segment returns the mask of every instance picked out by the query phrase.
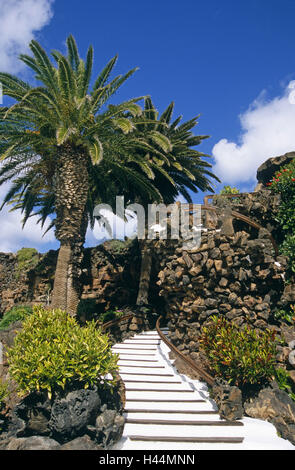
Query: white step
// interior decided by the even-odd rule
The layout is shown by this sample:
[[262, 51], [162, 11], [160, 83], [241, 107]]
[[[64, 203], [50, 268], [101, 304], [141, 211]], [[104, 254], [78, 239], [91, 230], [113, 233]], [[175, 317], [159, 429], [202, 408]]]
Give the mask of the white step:
[[147, 359], [142, 359], [134, 360], [130, 358], [125, 357], [124, 359], [122, 356], [122, 359], [119, 359], [118, 364], [120, 366], [141, 366], [142, 368], [147, 366], [151, 368], [156, 368], [160, 367], [158, 361], [146, 358]]
[[148, 366], [149, 367], [143, 368], [141, 367], [143, 366], [135, 367], [131, 367], [131, 362], [126, 365], [121, 365], [119, 368], [120, 375], [126, 373], [143, 373], [152, 375], [157, 374], [165, 374], [170, 373], [170, 370], [168, 370], [163, 366], [158, 366], [157, 368]]
[[129, 382], [124, 382], [126, 391], [130, 390], [131, 389], [137, 389], [139, 390], [148, 392], [150, 390], [163, 390], [167, 392], [168, 393], [181, 393], [181, 396], [185, 390], [186, 393], [186, 391], [190, 392], [192, 390], [191, 389], [188, 384], [182, 383], [175, 383], [175, 382], [172, 384], [168, 383], [151, 383], [147, 381], [143, 383], [139, 382], [131, 382], [127, 381]]
[[143, 337], [137, 337], [139, 338], [133, 338], [126, 340], [121, 343], [117, 343], [120, 344], [144, 344], [142, 345], [148, 344], [152, 344], [156, 345], [160, 344], [160, 338], [150, 337], [141, 338]]
[[162, 399], [169, 400], [173, 400], [177, 399], [185, 401], [189, 400], [193, 400], [202, 399], [201, 395], [195, 393], [183, 392], [161, 392], [159, 391], [155, 392], [142, 390], [140, 391], [131, 391], [127, 389], [126, 392], [126, 402], [129, 399], [142, 399], [144, 398], [148, 400], [154, 399], [155, 400], [164, 400]]
[[138, 375], [140, 374], [134, 375], [130, 375], [121, 372], [120, 375], [123, 381], [127, 383], [131, 381], [135, 383], [140, 381], [144, 381], [146, 383], [152, 382], [165, 383], [169, 383], [169, 386], [173, 385], [173, 383], [179, 383], [179, 378], [175, 378], [172, 374], [172, 376], [167, 374], [167, 376], [163, 375], [156, 376], [150, 375]]
[[179, 425], [141, 424], [135, 424], [125, 423], [123, 435], [126, 436], [146, 436], [153, 437], [156, 442], [157, 437], [167, 437], [165, 436], [180, 438], [185, 436], [190, 438], [197, 437], [203, 438], [208, 437], [243, 437], [243, 427], [231, 426], [216, 426], [204, 425], [200, 426], [188, 425]]
[[169, 410], [169, 413], [157, 412], [137, 412], [127, 411], [125, 414], [126, 419], [137, 419], [157, 421], [164, 421], [162, 420], [171, 421], [179, 421], [180, 423], [184, 421], [190, 421], [194, 422], [205, 421], [218, 421], [223, 422], [218, 414], [196, 414], [174, 413]]
[[[124, 382], [126, 393], [125, 413], [126, 421], [122, 438], [112, 449], [117, 450], [195, 450], [221, 450], [254, 449], [264, 450], [295, 449], [288, 441], [279, 438], [273, 425], [265, 422], [248, 418], [243, 418], [241, 427], [238, 423], [226, 423], [220, 418], [216, 404], [209, 398], [208, 389], [204, 383], [196, 380], [192, 380], [177, 372], [168, 356], [169, 348], [161, 341], [156, 331], [151, 331], [138, 334], [113, 347], [113, 351], [119, 354], [119, 372]], [[163, 328], [161, 333], [168, 335], [168, 328]]]
[[112, 350], [120, 350], [124, 349], [132, 351], [136, 354], [136, 351], [141, 351], [150, 350], [157, 351], [157, 345], [143, 344], [138, 345], [140, 344], [133, 343], [131, 344], [122, 343], [118, 345], [112, 347]]
[[128, 410], [136, 409], [136, 410], [140, 409], [148, 411], [149, 410], [166, 410], [170, 412], [172, 408], [175, 411], [192, 411], [190, 410], [199, 411], [216, 411], [218, 407], [214, 407], [211, 403], [206, 401], [194, 402], [195, 403], [187, 402], [173, 402], [175, 403], [167, 402], [155, 402], [133, 401], [126, 401], [125, 409]]

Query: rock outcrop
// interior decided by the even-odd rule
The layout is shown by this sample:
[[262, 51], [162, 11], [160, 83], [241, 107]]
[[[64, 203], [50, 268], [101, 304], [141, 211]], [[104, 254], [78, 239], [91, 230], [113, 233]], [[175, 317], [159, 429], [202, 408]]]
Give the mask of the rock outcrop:
[[[262, 185], [262, 187], [265, 187], [267, 183], [271, 180], [274, 175], [281, 167], [290, 163], [295, 157], [295, 151], [291, 152], [285, 154], [281, 156], [273, 157], [268, 159], [262, 164], [260, 166], [257, 171], [257, 176], [258, 184]], [[261, 189], [260, 185], [257, 189]]]
[[284, 438], [288, 440], [295, 445], [295, 403], [288, 395], [285, 391], [279, 389], [275, 381], [271, 385], [271, 387], [266, 388], [260, 391], [257, 397], [250, 400], [244, 404], [244, 408], [247, 415], [253, 418], [265, 420], [271, 422], [276, 428], [279, 434]]

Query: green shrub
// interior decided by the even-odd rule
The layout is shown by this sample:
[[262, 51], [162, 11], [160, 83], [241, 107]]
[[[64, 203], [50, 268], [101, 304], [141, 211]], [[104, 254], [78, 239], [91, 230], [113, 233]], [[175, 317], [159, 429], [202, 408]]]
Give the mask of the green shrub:
[[278, 321], [281, 322], [283, 321], [292, 324], [295, 322], [295, 305], [290, 305], [290, 308], [288, 309], [281, 309], [277, 310], [274, 314], [274, 318]]
[[8, 397], [8, 389], [7, 384], [3, 383], [0, 379], [0, 412], [5, 404], [5, 401]]
[[110, 321], [114, 320], [123, 316], [124, 314], [125, 313], [121, 310], [116, 309], [114, 310], [110, 310], [106, 312], [105, 312], [99, 316], [99, 321], [103, 323], [106, 323]]
[[[284, 241], [283, 242], [280, 247], [280, 253], [287, 257], [288, 259], [288, 265], [290, 273], [293, 274], [295, 273], [295, 231], [291, 234], [287, 234]], [[294, 210], [295, 212], [295, 208], [294, 206]]]
[[39, 254], [37, 250], [33, 248], [23, 248], [16, 253], [17, 263], [15, 269], [15, 274], [16, 278], [19, 278], [22, 272], [25, 271], [32, 269], [38, 264], [39, 260]]
[[287, 392], [291, 399], [295, 401], [295, 393], [293, 393], [292, 388], [292, 380], [291, 380], [289, 372], [282, 368], [277, 368], [275, 371], [275, 378], [278, 384], [280, 389], [285, 391], [286, 392]]
[[223, 317], [213, 316], [210, 325], [202, 330], [200, 341], [200, 348], [204, 351], [208, 358], [211, 368], [216, 374], [229, 382], [242, 388], [254, 385], [261, 385], [270, 380], [274, 373], [274, 369], [276, 361], [276, 349], [277, 343], [275, 339], [275, 333], [268, 330], [264, 332], [258, 332], [247, 326], [241, 329]]
[[221, 195], [232, 194], [239, 194], [240, 190], [234, 187], [232, 187], [229, 185], [225, 186], [223, 188], [220, 192]]
[[[66, 312], [59, 310], [46, 310], [42, 307], [34, 307], [33, 313], [24, 321], [23, 328], [17, 335], [13, 347], [8, 350], [8, 357], [10, 374], [18, 385], [21, 394], [36, 391], [47, 391], [50, 398], [56, 392], [82, 386], [86, 388], [90, 386], [108, 383], [115, 384], [114, 374], [117, 369], [118, 356], [112, 353], [108, 335], [103, 334], [95, 322], [88, 322], [85, 327], [80, 327], [74, 318], [70, 317]], [[112, 377], [107, 376], [109, 373]]]
[[18, 321], [24, 320], [27, 316], [31, 314], [33, 310], [32, 307], [28, 306], [21, 305], [19, 306], [15, 306], [7, 312], [4, 316], [0, 321], [0, 331], [3, 330], [7, 329], [10, 325]]
[[287, 274], [288, 276], [292, 276], [295, 272], [295, 159], [292, 162], [285, 166], [281, 167], [279, 171], [276, 172], [272, 180], [268, 184], [269, 188], [276, 193], [280, 194], [281, 198], [279, 209], [276, 218], [277, 222], [279, 222], [283, 235], [283, 242], [280, 247], [280, 252], [289, 258], [289, 268]]
[[96, 316], [98, 308], [95, 299], [81, 299], [78, 305], [77, 310], [77, 318], [80, 320], [85, 321], [93, 319]]

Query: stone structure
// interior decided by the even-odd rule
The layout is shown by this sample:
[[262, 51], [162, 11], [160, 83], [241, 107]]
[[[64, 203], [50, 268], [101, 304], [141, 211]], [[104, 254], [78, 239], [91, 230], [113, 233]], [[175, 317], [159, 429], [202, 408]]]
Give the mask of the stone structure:
[[267, 160], [258, 168], [257, 172], [257, 176], [258, 184], [256, 190], [260, 190], [264, 187], [266, 187], [266, 184], [271, 180], [274, 175], [281, 167], [290, 163], [295, 157], [295, 152], [290, 152], [278, 157], [272, 157]]
[[[97, 247], [85, 249], [82, 267], [82, 280], [83, 287], [82, 300], [91, 299], [95, 305], [97, 313], [116, 307], [135, 304], [139, 274], [137, 267], [141, 262], [136, 239], [134, 242], [124, 243], [119, 241], [107, 242]], [[34, 269], [17, 273], [17, 258], [15, 254], [8, 254], [0, 253], [0, 317], [16, 304], [29, 304], [40, 303], [47, 305], [50, 300], [50, 293], [52, 289], [57, 257], [57, 251], [52, 250], [40, 257], [40, 261]]]
[[120, 380], [118, 385], [112, 392], [106, 388], [101, 390], [97, 388], [76, 390], [66, 393], [62, 396], [56, 396], [53, 400], [49, 400], [43, 393], [32, 393], [19, 402], [6, 417], [4, 421], [4, 431], [0, 436], [0, 450], [27, 450], [32, 449], [65, 450], [69, 449], [78, 450], [108, 449], [121, 438], [125, 421], [123, 414], [123, 406], [125, 399], [124, 389]]

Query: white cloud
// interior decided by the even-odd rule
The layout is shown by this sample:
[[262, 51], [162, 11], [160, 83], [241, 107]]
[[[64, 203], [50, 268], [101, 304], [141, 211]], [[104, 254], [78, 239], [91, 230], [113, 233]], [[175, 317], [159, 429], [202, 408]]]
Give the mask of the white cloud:
[[[20, 72], [23, 63], [18, 59], [18, 55], [28, 51], [28, 44], [35, 37], [35, 33], [43, 28], [50, 20], [52, 16], [52, 12], [51, 7], [54, 0], [0, 0], [1, 21], [0, 30], [0, 71], [4, 72], [15, 73]], [[53, 231], [48, 232], [42, 239], [43, 230], [36, 223], [36, 218], [33, 218], [28, 221], [24, 229], [22, 229], [22, 215], [20, 211], [9, 212], [9, 207], [5, 206], [0, 214], [0, 251], [5, 252], [14, 252], [25, 246], [39, 249], [52, 243], [52, 248], [56, 245]], [[5, 185], [0, 188], [0, 202], [9, 187]]]
[[[43, 238], [42, 236], [46, 229], [47, 228], [41, 229], [41, 226], [36, 224], [37, 218], [33, 217], [28, 220], [23, 230], [22, 227], [22, 222], [23, 216], [20, 211], [14, 211], [10, 212], [10, 206], [5, 206], [0, 213], [0, 252], [14, 252], [24, 247], [33, 247], [42, 251], [42, 247], [48, 244], [52, 244], [52, 248], [56, 248], [55, 239], [53, 230], [50, 230]], [[9, 188], [9, 184], [6, 184], [0, 187], [0, 201], [2, 201], [4, 196]]]
[[105, 209], [101, 209], [101, 214], [106, 220], [109, 225], [111, 232], [110, 232], [104, 227], [96, 221], [93, 230], [89, 226], [87, 231], [86, 242], [87, 246], [92, 246], [114, 238], [123, 240], [125, 236], [131, 238], [135, 236], [137, 232], [137, 218], [136, 214], [128, 210], [126, 212], [127, 219], [125, 222], [117, 216], [112, 212]]
[[18, 58], [18, 54], [27, 52], [29, 43], [34, 37], [35, 32], [39, 31], [49, 22], [52, 17], [52, 11], [51, 7], [54, 0], [0, 0], [1, 21], [0, 30], [0, 71], [5, 72], [14, 73], [19, 71], [22, 66], [21, 62]]
[[224, 183], [236, 184], [237, 183], [254, 182], [256, 178], [256, 173], [258, 166], [270, 157], [278, 156], [291, 151], [295, 151], [295, 104], [292, 104], [291, 94], [292, 89], [289, 85], [282, 96], [276, 97], [268, 102], [265, 98], [265, 93], [262, 93], [258, 99], [252, 104], [246, 112], [239, 117], [241, 122], [242, 132], [238, 143], [222, 139], [214, 146], [212, 153], [215, 159], [215, 164], [213, 170], [222, 181]]
[[[15, 252], [23, 247], [33, 247], [41, 251], [45, 244], [47, 249], [49, 243], [51, 248], [56, 248], [55, 238], [53, 230], [50, 230], [43, 238], [42, 236], [46, 229], [46, 227], [42, 230], [40, 225], [36, 225], [36, 218], [32, 218], [28, 220], [23, 230], [22, 227], [22, 220], [23, 216], [20, 211], [9, 212], [9, 206], [5, 206], [0, 213], [0, 252]], [[1, 200], [7, 187], [1, 187]]]

